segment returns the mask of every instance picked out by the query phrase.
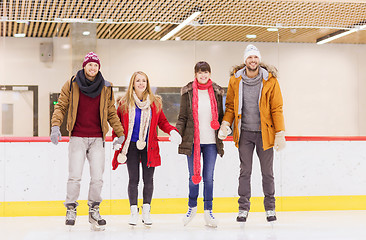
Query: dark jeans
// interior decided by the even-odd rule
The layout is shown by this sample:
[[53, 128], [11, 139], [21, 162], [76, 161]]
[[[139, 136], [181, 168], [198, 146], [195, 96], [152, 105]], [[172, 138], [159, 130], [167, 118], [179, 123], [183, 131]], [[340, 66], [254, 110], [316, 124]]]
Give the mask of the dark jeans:
[[143, 203], [150, 204], [152, 199], [153, 189], [154, 189], [153, 180], [154, 173], [155, 167], [147, 167], [147, 146], [142, 150], [137, 149], [136, 142], [130, 142], [130, 144], [127, 155], [127, 165], [129, 177], [128, 192], [130, 205], [137, 205], [138, 195], [138, 186], [140, 178], [140, 161], [142, 166], [143, 181], [144, 185], [143, 190]]
[[[213, 192], [214, 171], [217, 155], [217, 149], [216, 144], [200, 144], [201, 151], [203, 158], [202, 174], [204, 186], [203, 192], [204, 198], [204, 210], [212, 210]], [[189, 201], [188, 203], [189, 207], [197, 207], [197, 200], [199, 193], [199, 184], [195, 185], [192, 181], [192, 176], [194, 175], [193, 168], [193, 156], [194, 148], [193, 146], [191, 156], [187, 156], [188, 161], [189, 177]]]
[[250, 210], [251, 184], [252, 162], [254, 148], [255, 146], [260, 163], [261, 170], [262, 176], [262, 186], [264, 194], [264, 204], [265, 210], [275, 210], [275, 196], [274, 198], [275, 190], [274, 184], [273, 163], [273, 148], [268, 149], [264, 152], [263, 147], [261, 132], [241, 131], [239, 143], [240, 170], [239, 183], [238, 191], [239, 197], [238, 204], [239, 202], [239, 210]]

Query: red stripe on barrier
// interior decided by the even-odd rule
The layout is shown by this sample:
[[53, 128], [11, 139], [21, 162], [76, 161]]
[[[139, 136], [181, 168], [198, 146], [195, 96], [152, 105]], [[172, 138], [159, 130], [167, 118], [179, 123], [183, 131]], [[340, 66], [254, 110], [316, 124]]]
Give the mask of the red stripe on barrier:
[[[366, 136], [286, 136], [286, 141], [366, 141]], [[50, 142], [50, 137], [0, 137], [0, 142]], [[167, 136], [162, 136], [157, 138], [160, 141], [165, 142], [169, 141], [169, 137]], [[69, 137], [62, 137], [62, 140], [59, 142], [67, 142], [69, 141]], [[111, 142], [113, 137], [109, 136], [105, 138], [107, 142]], [[233, 141], [233, 137], [229, 136], [223, 141]]]

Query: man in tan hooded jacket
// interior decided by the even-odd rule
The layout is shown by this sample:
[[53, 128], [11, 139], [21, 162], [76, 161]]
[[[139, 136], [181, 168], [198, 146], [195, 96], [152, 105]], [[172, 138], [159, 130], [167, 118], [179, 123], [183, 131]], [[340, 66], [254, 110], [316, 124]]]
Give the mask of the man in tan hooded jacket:
[[266, 211], [267, 221], [276, 221], [275, 206], [275, 194], [273, 170], [273, 148], [278, 151], [285, 147], [284, 124], [284, 120], [282, 108], [283, 102], [280, 88], [276, 76], [276, 69], [261, 64], [261, 56], [259, 50], [253, 45], [248, 45], [244, 54], [244, 65], [236, 67], [229, 81], [227, 93], [225, 114], [218, 134], [220, 139], [224, 139], [230, 134], [231, 130], [230, 126], [233, 124], [233, 139], [238, 150], [241, 164], [240, 167], [239, 186], [238, 190], [239, 198], [239, 213], [237, 219], [238, 222], [245, 222], [247, 218], [250, 207], [251, 188], [250, 183], [252, 168], [252, 161], [254, 148], [255, 148], [260, 161], [262, 176], [262, 183], [264, 195], [264, 206]]
[[118, 138], [113, 141], [114, 148], [122, 143], [124, 139], [124, 132], [116, 110], [112, 84], [104, 79], [100, 71], [100, 61], [96, 53], [90, 52], [85, 57], [82, 65], [83, 69], [79, 70], [75, 76], [70, 80], [66, 82], [63, 86], [51, 120], [52, 125], [50, 137], [53, 144], [57, 145], [61, 137], [60, 127], [67, 113], [67, 128], [70, 137], [69, 146], [69, 175], [67, 185], [67, 191], [66, 200], [64, 204], [67, 209], [65, 224], [69, 226], [74, 226], [76, 219], [76, 209], [78, 205], [77, 201], [80, 191], [80, 185], [85, 159], [88, 159], [90, 168], [90, 181], [88, 198], [89, 214], [89, 221], [93, 230], [105, 230], [106, 221], [101, 216], [99, 212], [99, 206], [102, 201], [101, 193], [103, 184], [103, 177], [105, 162], [105, 138], [109, 129], [109, 125], [113, 128]]

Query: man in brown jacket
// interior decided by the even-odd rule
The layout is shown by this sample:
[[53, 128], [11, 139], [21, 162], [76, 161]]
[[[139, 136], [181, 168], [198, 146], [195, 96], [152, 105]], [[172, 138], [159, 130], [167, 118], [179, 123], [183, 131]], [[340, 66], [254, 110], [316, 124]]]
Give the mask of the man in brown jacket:
[[239, 151], [240, 163], [240, 170], [238, 194], [239, 194], [239, 213], [237, 219], [238, 222], [246, 222], [250, 206], [251, 189], [250, 182], [252, 170], [252, 161], [254, 148], [255, 148], [260, 161], [262, 176], [262, 183], [264, 195], [264, 206], [266, 211], [267, 221], [276, 221], [275, 204], [275, 191], [273, 169], [273, 148], [278, 151], [285, 147], [284, 122], [282, 107], [283, 103], [281, 92], [276, 76], [276, 69], [261, 64], [261, 56], [259, 51], [254, 45], [248, 45], [244, 54], [244, 64], [235, 68], [229, 82], [227, 93], [225, 114], [218, 134], [220, 139], [226, 138], [231, 131], [230, 127], [233, 122], [233, 139]]
[[85, 56], [82, 69], [68, 81], [63, 86], [51, 120], [52, 125], [50, 139], [57, 146], [59, 138], [61, 140], [60, 126], [66, 113], [68, 114], [67, 123], [67, 128], [70, 137], [69, 146], [69, 175], [67, 185], [67, 193], [66, 200], [64, 204], [67, 209], [65, 224], [71, 226], [75, 225], [77, 201], [80, 191], [80, 184], [85, 158], [88, 159], [90, 167], [90, 183], [88, 199], [89, 213], [89, 221], [93, 230], [103, 230], [107, 222], [99, 215], [99, 205], [102, 200], [101, 195], [105, 162], [105, 137], [109, 129], [108, 122], [118, 137], [113, 141], [113, 146], [120, 146], [124, 139], [123, 129], [120, 121], [117, 115], [112, 87], [112, 84], [104, 79], [100, 71], [100, 61], [98, 57], [95, 53], [91, 52]]

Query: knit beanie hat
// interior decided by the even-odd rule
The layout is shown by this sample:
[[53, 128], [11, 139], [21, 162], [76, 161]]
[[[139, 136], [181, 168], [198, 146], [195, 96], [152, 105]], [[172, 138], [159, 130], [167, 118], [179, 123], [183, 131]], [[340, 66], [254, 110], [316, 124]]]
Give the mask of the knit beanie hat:
[[100, 61], [97, 55], [93, 52], [89, 52], [85, 57], [83, 63], [83, 68], [90, 62], [94, 62], [98, 64], [99, 66], [99, 70], [101, 66]]
[[261, 62], [261, 55], [258, 49], [253, 45], [249, 44], [246, 48], [244, 54], [244, 64], [246, 60], [249, 56], [253, 55], [258, 57]]

